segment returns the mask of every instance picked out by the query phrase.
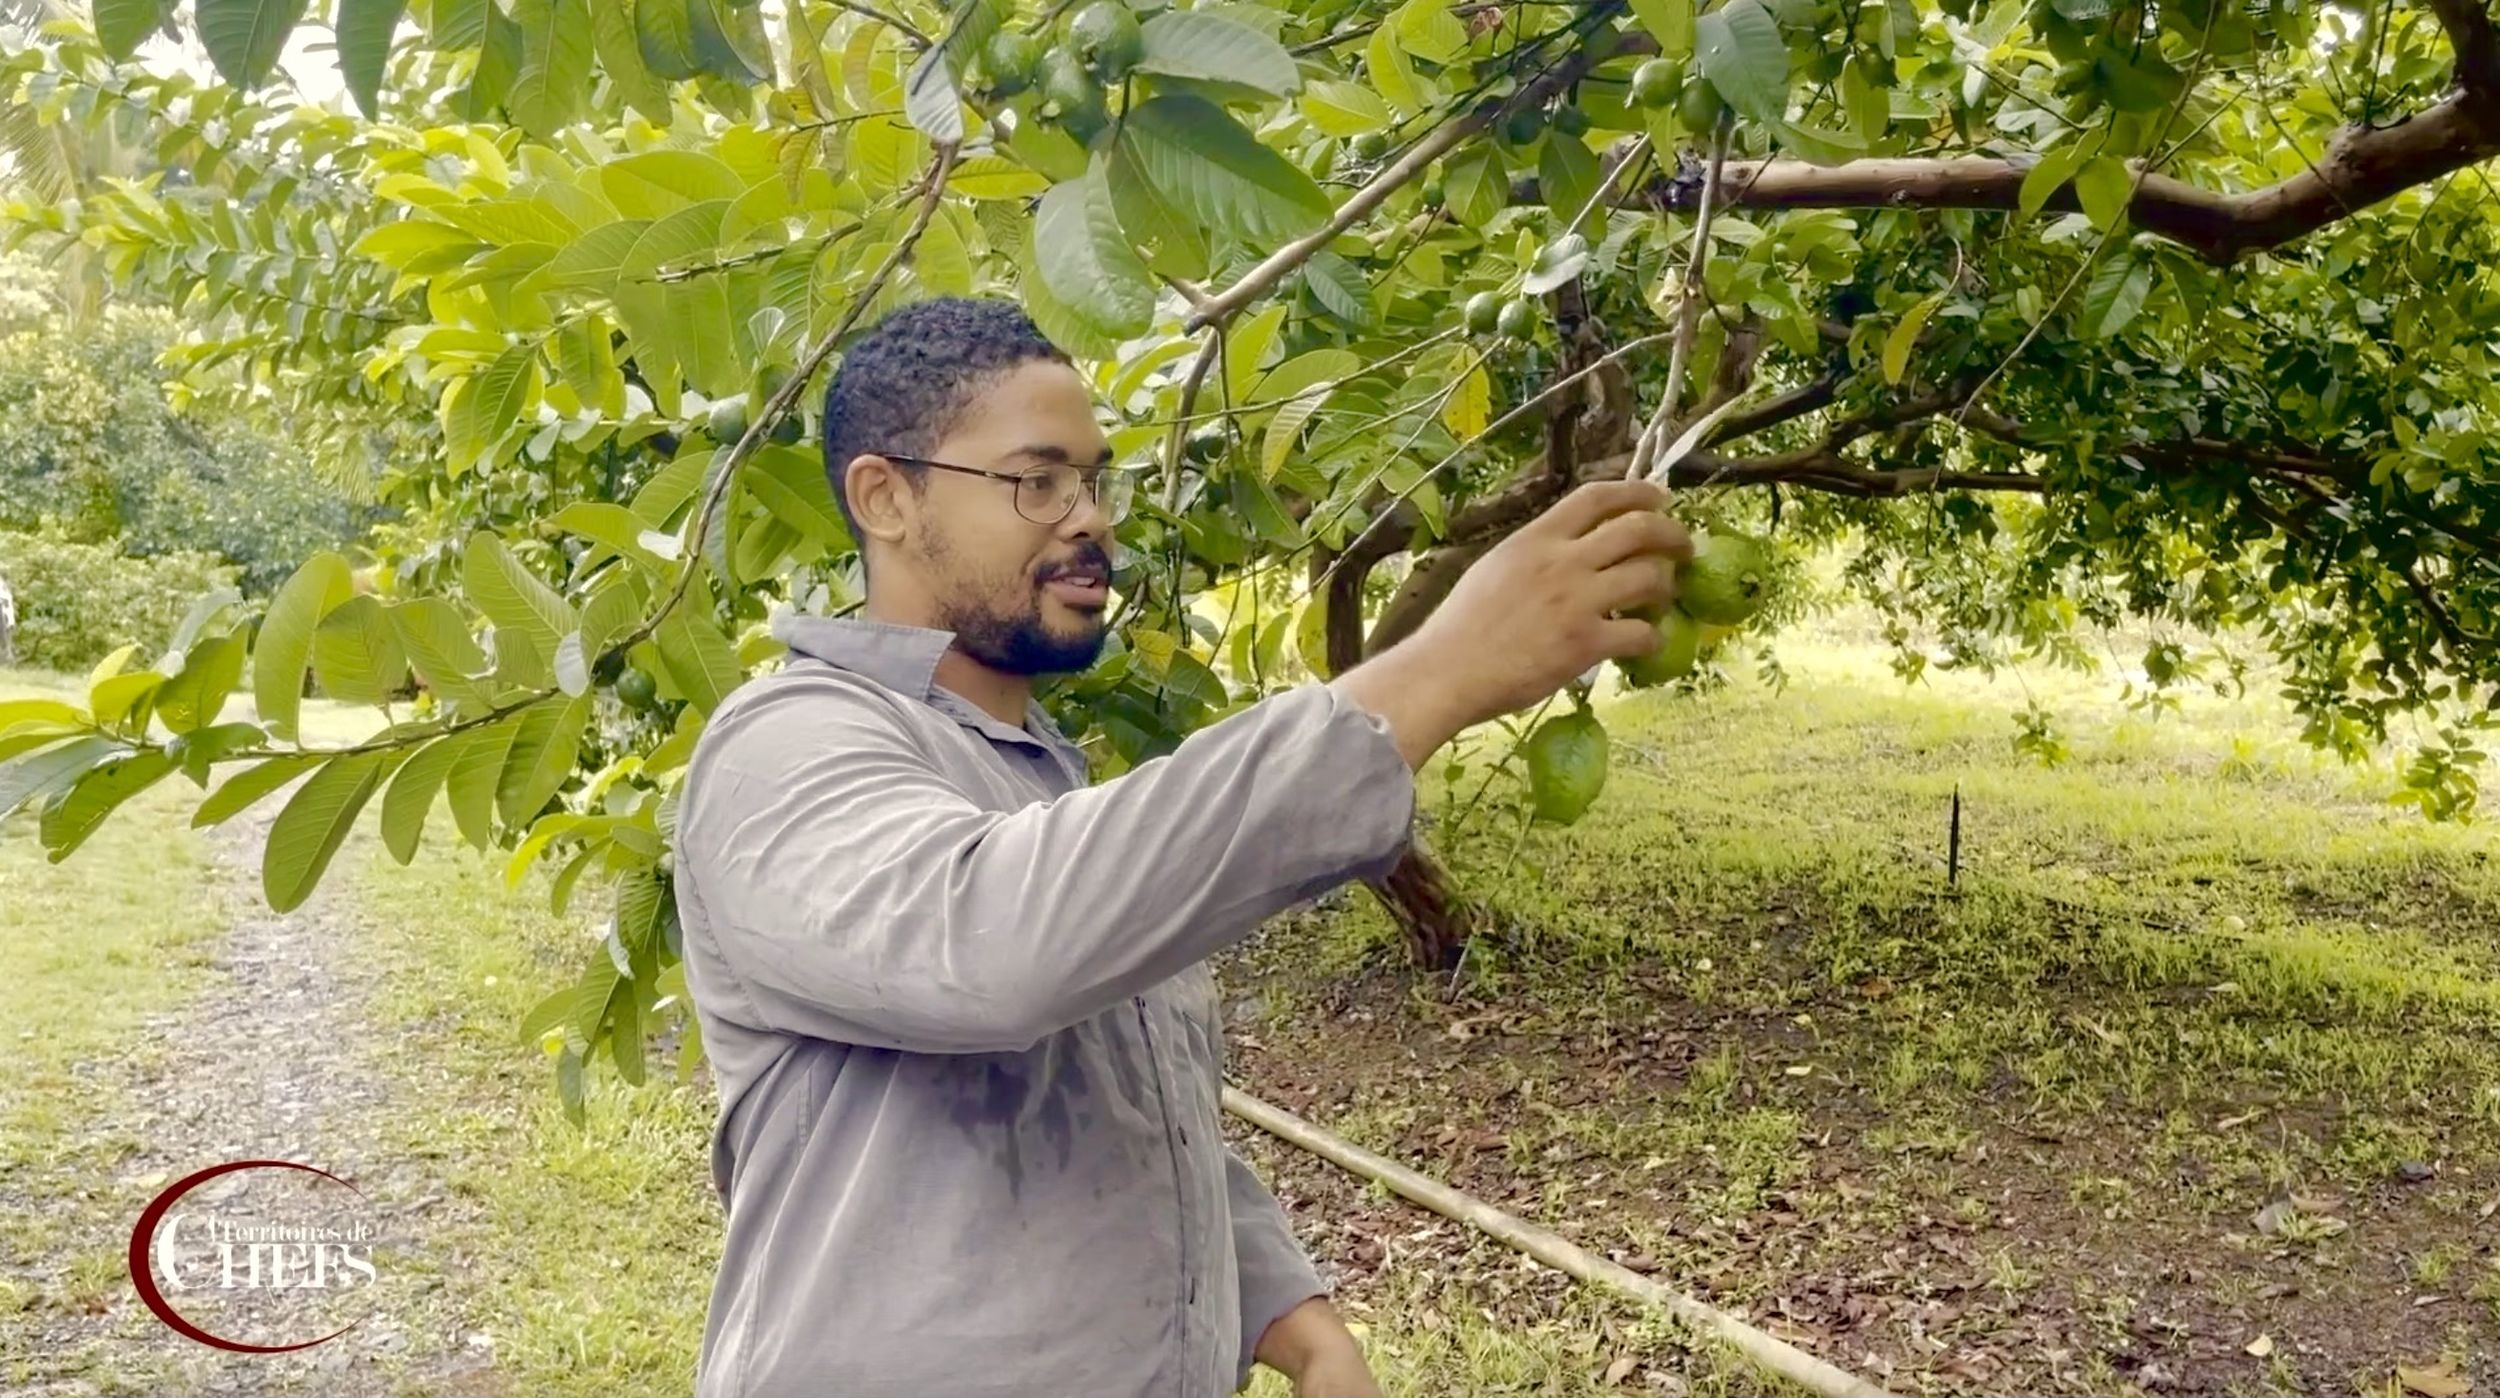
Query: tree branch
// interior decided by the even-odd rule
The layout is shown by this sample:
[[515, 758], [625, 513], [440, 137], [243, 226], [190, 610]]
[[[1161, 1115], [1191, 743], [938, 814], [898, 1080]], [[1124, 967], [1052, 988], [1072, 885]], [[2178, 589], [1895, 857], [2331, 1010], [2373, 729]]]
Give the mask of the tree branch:
[[[1470, 136], [1488, 128], [1516, 109], [1541, 106], [1608, 58], [1656, 52], [1656, 42], [1643, 32], [1614, 35], [1612, 45], [1596, 34], [1538, 79], [1524, 84], [1509, 96], [1482, 103], [1467, 115], [1445, 124], [1418, 142], [1349, 197], [1320, 228], [1274, 252], [1225, 289], [1194, 309], [1183, 329], [1191, 331], [1222, 320], [1270, 291], [1276, 284], [1383, 202], [1390, 193], [1419, 177], [1432, 162]], [[1611, 6], [1601, 6], [1592, 14], [1611, 14]]]
[[[2235, 193], [2211, 191], [2167, 175], [2145, 174], [2129, 203], [2135, 225], [2178, 242], [2217, 264], [2290, 242], [2397, 193], [2500, 155], [2500, 32], [2481, 0], [2427, 0], [2455, 48], [2455, 91], [2425, 111], [2387, 126], [2352, 125], [2337, 133], [2321, 161], [2268, 187]], [[1755, 208], [1874, 208], [1885, 207], [2015, 209], [2030, 161], [1960, 157], [1867, 159], [1828, 168], [1793, 159], [1729, 162], [1721, 197], [1734, 206]], [[1621, 193], [1619, 203], [1688, 211], [1700, 201], [1701, 183], [1697, 163], [1687, 159], [1680, 169]], [[2052, 193], [2046, 207], [2063, 212], [2081, 210], [2071, 183]], [[1535, 181], [1514, 185], [1515, 202], [1541, 202]]]

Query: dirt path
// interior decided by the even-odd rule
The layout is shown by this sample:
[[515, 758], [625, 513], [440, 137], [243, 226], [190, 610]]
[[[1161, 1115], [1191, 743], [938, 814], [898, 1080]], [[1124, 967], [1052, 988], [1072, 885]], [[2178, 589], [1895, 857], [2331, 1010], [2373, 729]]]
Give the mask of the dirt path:
[[[379, 1040], [364, 1012], [383, 970], [358, 954], [358, 925], [342, 876], [351, 848], [313, 899], [289, 915], [272, 915], [260, 894], [258, 860], [269, 822], [285, 803], [280, 793], [210, 835], [212, 862], [201, 902], [230, 910], [231, 928], [178, 1010], [154, 1016], [122, 1051], [78, 1065], [82, 1102], [67, 1106], [53, 1169], [15, 1187], [0, 1181], [1, 1208], [45, 1210], [56, 1219], [55, 1246], [17, 1273], [40, 1299], [11, 1324], [32, 1360], [31, 1396], [141, 1394], [482, 1394], [506, 1391], [459, 1314], [459, 1259], [430, 1255], [426, 1234], [477, 1205], [442, 1189], [423, 1164], [386, 1145], [396, 1116], [410, 1107], [393, 1088], [384, 1058], [396, 1045]], [[178, 1335], [143, 1306], [123, 1265], [103, 1274], [125, 1251], [140, 1209], [168, 1183], [211, 1165], [250, 1158], [312, 1164], [351, 1183], [364, 1197], [354, 1215], [378, 1229], [373, 1282], [357, 1308], [337, 1293], [304, 1293], [301, 1307], [260, 1310], [260, 1317], [365, 1317], [343, 1337], [296, 1352], [264, 1355], [227, 1352]], [[233, 1181], [289, 1179], [283, 1172], [253, 1172]], [[271, 1337], [320, 1333], [299, 1326], [262, 1332]], [[340, 1200], [336, 1186], [307, 1185]]]

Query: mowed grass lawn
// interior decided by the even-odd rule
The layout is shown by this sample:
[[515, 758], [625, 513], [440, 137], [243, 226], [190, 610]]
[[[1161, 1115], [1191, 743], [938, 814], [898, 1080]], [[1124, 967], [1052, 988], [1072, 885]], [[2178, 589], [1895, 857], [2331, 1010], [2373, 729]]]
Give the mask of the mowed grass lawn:
[[[1723, 1054], [1691, 1098], [1561, 1114], [1512, 1152], [1524, 1168], [1555, 1132], [1623, 1158], [1673, 1160], [1679, 1185], [1737, 1212], [1756, 1206], [1831, 1080], [1898, 1142], [1953, 1142], [1975, 1131], [1977, 1105], [2013, 1103], [2040, 1130], [2090, 1131], [2112, 1109], [2176, 1123], [2153, 1149], [2211, 1154], [2216, 1207], [2238, 1208], [2249, 1182], [2372, 1179], [2409, 1161], [2488, 1162], [2499, 1127], [2500, 879], [2487, 829], [2428, 826], [2378, 799], [2388, 776], [2314, 760], [2271, 705], [2197, 700], [2155, 722], [2111, 703], [2107, 680], [1936, 678], [1905, 690], [1861, 637], [1783, 641], [1784, 691], [1748, 677], [1713, 695], [1608, 698], [1617, 762], [1605, 799], [1580, 827], [1516, 834], [1481, 809], [1453, 846], [1464, 884], [1496, 907], [1504, 933], [1469, 959], [1470, 995], [1606, 1004], [1665, 986], [1695, 1011], [1739, 1005], [1794, 1020], [1804, 1076]], [[508, 892], [500, 862], [450, 847], [440, 811], [414, 866], [398, 868], [363, 831], [331, 875], [352, 881], [367, 951], [393, 968], [371, 1016], [376, 1054], [408, 1094], [408, 1150], [474, 1207], [430, 1248], [517, 1393], [619, 1397], [686, 1392], [720, 1239], [707, 1168], [711, 1096], [660, 1059], [638, 1089], [598, 1071], [585, 1128], [558, 1111], [549, 1059], [516, 1040], [520, 1015], [576, 972], [596, 937], [591, 906], [555, 919], [536, 878]], [[0, 1099], [9, 1160], [39, 1156], [70, 1089], [58, 1066], [126, 1037], [143, 1016], [182, 994], [178, 967], [219, 924], [166, 880], [127, 873], [198, 858], [199, 837], [181, 826], [183, 786], [115, 818], [80, 857], [54, 870], [21, 834], [0, 849], [0, 925], [19, 967], [0, 992], [0, 1021], [41, 1030]], [[1398, 1274], [1349, 1295], [1392, 1395], [1608, 1393], [1589, 1330], [1623, 1307], [1592, 1297], [1584, 1313], [1526, 1327], [1478, 1310], [1472, 1279]], [[1388, 959], [1386, 920], [1359, 898], [1345, 912], [1282, 924], [1265, 938], [1271, 1020], [1311, 1022], [1316, 988]], [[1463, 1121], [1468, 1104], [1363, 1088], [1364, 1105], [1332, 1125], [1391, 1150], [1435, 1113]], [[2303, 1102], [2328, 1094], [2344, 1108], [2325, 1131], [2217, 1130], [2214, 1102]], [[2071, 759], [2044, 767], [2009, 743], [2027, 689], [2060, 713]], [[2500, 1317], [2500, 1272], [2462, 1248], [2443, 1265]], [[1770, 1393], [1771, 1386], [1703, 1359], [1690, 1372], [1693, 1393]], [[1957, 784], [1964, 800], [1961, 876], [1944, 885], [1946, 808]], [[1424, 794], [1441, 827], [1480, 780], [1481, 766]], [[1557, 1222], [1572, 1206], [1560, 1193], [1511, 1207]], [[1692, 1254], [1658, 1236], [1667, 1281]], [[2120, 1215], [2138, 1180], [2102, 1187]], [[1905, 1194], [1867, 1207], [1929, 1207]], [[1417, 1015], [1442, 988], [1415, 987]], [[1251, 1391], [1284, 1398], [1272, 1374]]]

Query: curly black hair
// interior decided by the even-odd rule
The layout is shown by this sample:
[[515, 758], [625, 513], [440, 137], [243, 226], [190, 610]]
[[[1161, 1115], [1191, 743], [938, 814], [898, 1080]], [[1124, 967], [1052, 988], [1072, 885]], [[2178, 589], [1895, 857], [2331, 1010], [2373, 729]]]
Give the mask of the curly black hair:
[[[948, 296], [916, 303], [892, 312], [846, 352], [825, 394], [820, 436], [831, 490], [855, 538], [860, 532], [845, 491], [847, 464], [857, 456], [885, 451], [924, 454], [949, 432], [967, 405], [993, 376], [1033, 360], [1069, 361], [1012, 300]], [[926, 468], [905, 465], [900, 468], [918, 489]]]

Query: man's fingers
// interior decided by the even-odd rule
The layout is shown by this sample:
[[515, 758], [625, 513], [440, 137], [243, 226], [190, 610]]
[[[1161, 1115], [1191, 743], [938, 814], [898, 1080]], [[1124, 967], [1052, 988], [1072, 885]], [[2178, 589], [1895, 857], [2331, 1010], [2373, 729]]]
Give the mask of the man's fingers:
[[1575, 488], [1537, 519], [1534, 524], [1568, 537], [1579, 537], [1607, 518], [1633, 511], [1662, 512], [1669, 500], [1666, 488], [1652, 481], [1594, 481]]
[[1602, 653], [1611, 658], [1628, 658], [1648, 655], [1657, 650], [1661, 642], [1658, 627], [1650, 621], [1635, 617], [1609, 619], [1601, 624], [1600, 635]]
[[1671, 563], [1691, 558], [1692, 546], [1688, 532], [1679, 521], [1657, 511], [1641, 510], [1609, 516], [1579, 538], [1572, 546], [1576, 558], [1593, 569], [1603, 569], [1640, 555], [1663, 556]]
[[1675, 569], [1672, 561], [1653, 554], [1636, 554], [1595, 574], [1596, 595], [1602, 609], [1611, 612], [1629, 610], [1638, 607], [1664, 608], [1675, 600]]

